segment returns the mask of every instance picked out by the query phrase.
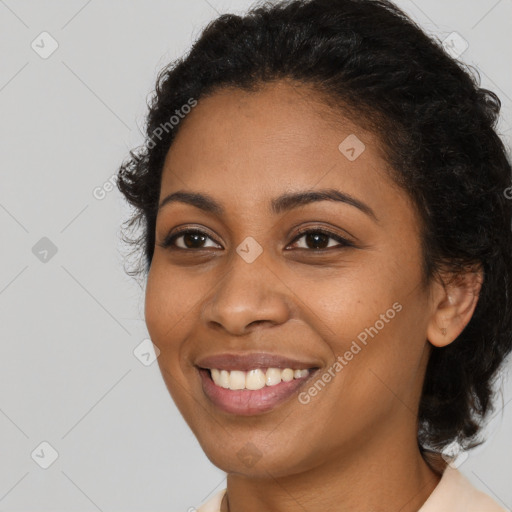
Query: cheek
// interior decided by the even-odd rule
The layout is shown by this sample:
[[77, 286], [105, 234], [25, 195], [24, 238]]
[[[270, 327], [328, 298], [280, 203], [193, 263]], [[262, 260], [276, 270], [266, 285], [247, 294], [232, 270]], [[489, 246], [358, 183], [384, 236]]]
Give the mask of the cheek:
[[[310, 320], [328, 345], [332, 355], [332, 364], [339, 363], [332, 371], [335, 375], [336, 401], [355, 404], [394, 397], [392, 391], [404, 389], [421, 377], [419, 368], [426, 342], [425, 336], [427, 323], [427, 301], [418, 284], [420, 278], [419, 267], [390, 257], [385, 261], [381, 260], [359, 266], [352, 272], [340, 272], [339, 276], [316, 282], [315, 286], [307, 285], [307, 308], [315, 313]], [[397, 267], [401, 267], [401, 272], [397, 272]]]
[[184, 338], [190, 318], [193, 313], [192, 309], [195, 302], [190, 295], [190, 290], [179, 275], [169, 270], [165, 271], [158, 261], [154, 261], [148, 275], [145, 297], [145, 322], [152, 341], [160, 350], [159, 362], [165, 361], [165, 364], [174, 367], [178, 362], [181, 345], [180, 340]]
[[165, 340], [171, 341], [169, 337], [177, 338], [176, 329], [181, 330], [182, 326], [193, 313], [194, 305], [198, 302], [200, 294], [205, 292], [191, 286], [191, 281], [179, 270], [175, 271], [167, 266], [160, 258], [155, 257], [148, 275], [145, 296], [145, 315], [146, 323], [150, 332], [154, 332], [155, 336], [160, 338], [166, 333]]
[[173, 310], [172, 305], [170, 302], [169, 292], [163, 284], [161, 279], [159, 279], [159, 272], [153, 261], [153, 264], [149, 272], [147, 281], [145, 297], [145, 319], [148, 330], [152, 340], [156, 344], [161, 348], [160, 344], [162, 340], [162, 336], [167, 320], [167, 314], [171, 314]]
[[[316, 279], [314, 284], [310, 282], [301, 283], [302, 290], [295, 288], [306, 306], [302, 310], [316, 326], [315, 330], [325, 338], [337, 353], [342, 353], [350, 348], [350, 342], [358, 338], [363, 342], [368, 337], [367, 328], [375, 332], [373, 328], [377, 321], [377, 331], [386, 331], [399, 315], [400, 304], [393, 306], [399, 300], [402, 295], [398, 290], [399, 284], [395, 282], [391, 287], [386, 280], [379, 281], [377, 272], [373, 272], [371, 268], [361, 266], [351, 273], [341, 270], [338, 276], [331, 276], [322, 280]], [[315, 313], [310, 316], [308, 312]]]
[[185, 375], [181, 363], [183, 357], [184, 341], [193, 321], [193, 304], [197, 302], [197, 298], [190, 300], [185, 280], [154, 260], [148, 275], [145, 296], [145, 322], [151, 339], [160, 351], [157, 361], [163, 378], [167, 388], [176, 405], [186, 418], [190, 417], [190, 396], [183, 390], [190, 386], [189, 379], [194, 377]]

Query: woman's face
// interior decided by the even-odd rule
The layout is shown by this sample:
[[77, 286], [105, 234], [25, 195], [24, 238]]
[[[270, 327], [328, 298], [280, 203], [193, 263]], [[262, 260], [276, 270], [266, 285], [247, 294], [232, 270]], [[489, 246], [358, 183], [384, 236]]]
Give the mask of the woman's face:
[[[363, 459], [379, 447], [388, 446], [391, 453], [398, 445], [416, 449], [417, 407], [428, 357], [427, 328], [432, 312], [429, 290], [421, 286], [421, 256], [418, 219], [407, 195], [391, 182], [376, 137], [341, 116], [335, 125], [310, 90], [279, 81], [256, 92], [226, 89], [201, 100], [184, 121], [164, 163], [160, 201], [179, 191], [195, 195], [195, 205], [189, 200], [168, 200], [157, 213], [155, 250], [147, 284], [145, 317], [152, 342], [160, 349], [159, 366], [173, 399], [211, 461], [225, 471], [253, 475], [282, 475], [298, 473], [325, 463]], [[270, 384], [258, 390], [227, 389], [210, 381], [210, 372], [198, 367], [222, 369], [223, 385], [260, 387], [268, 376]], [[317, 368], [316, 372], [296, 372], [290, 382], [290, 372], [266, 371], [267, 367], [285, 368], [289, 364], [266, 359], [262, 354], [293, 359], [292, 370]], [[166, 249], [161, 245], [180, 228], [199, 230], [200, 234], [179, 234]], [[234, 357], [208, 364], [206, 357], [226, 354]], [[336, 191], [340, 200], [322, 198], [321, 193]], [[319, 194], [296, 201], [295, 194]], [[199, 201], [200, 194], [215, 202], [216, 208], [208, 201]], [[249, 377], [239, 371], [254, 368]], [[239, 359], [244, 355], [256, 356], [248, 361]]]

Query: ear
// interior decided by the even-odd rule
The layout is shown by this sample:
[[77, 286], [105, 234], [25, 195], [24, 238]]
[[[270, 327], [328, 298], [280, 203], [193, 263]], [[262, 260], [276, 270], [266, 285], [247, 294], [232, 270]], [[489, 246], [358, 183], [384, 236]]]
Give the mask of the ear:
[[448, 273], [440, 275], [440, 280], [434, 281], [431, 297], [433, 310], [427, 329], [427, 337], [431, 344], [437, 347], [443, 347], [448, 345], [456, 339], [470, 321], [476, 307], [484, 277], [481, 266], [469, 268], [461, 274], [454, 275]]

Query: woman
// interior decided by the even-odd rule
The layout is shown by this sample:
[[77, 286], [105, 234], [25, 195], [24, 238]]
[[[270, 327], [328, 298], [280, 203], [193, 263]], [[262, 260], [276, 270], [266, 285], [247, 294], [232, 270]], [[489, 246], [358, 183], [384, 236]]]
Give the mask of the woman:
[[142, 235], [131, 240], [145, 257], [136, 272], [147, 278], [145, 316], [150, 337], [159, 350], [159, 364], [167, 389], [211, 462], [227, 473], [227, 487], [209, 500], [200, 511], [312, 510], [489, 512], [503, 510], [495, 501], [474, 489], [445, 454], [448, 446], [473, 447], [492, 404], [494, 377], [512, 346], [512, 203], [505, 192], [511, 183], [511, 167], [495, 127], [501, 104], [495, 93], [479, 88], [476, 79], [394, 5], [384, 0], [297, 0], [262, 6], [244, 16], [222, 15], [206, 28], [187, 56], [161, 70], [148, 116], [146, 143], [120, 166], [118, 187], [136, 210], [127, 228], [142, 226]]

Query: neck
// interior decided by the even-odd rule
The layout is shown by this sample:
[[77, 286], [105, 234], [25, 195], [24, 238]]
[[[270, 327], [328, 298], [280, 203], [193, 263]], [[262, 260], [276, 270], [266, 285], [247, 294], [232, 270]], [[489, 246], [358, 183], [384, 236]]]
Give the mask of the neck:
[[349, 453], [345, 450], [333, 454], [320, 466], [316, 466], [297, 474], [274, 478], [271, 471], [267, 471], [268, 478], [254, 478], [236, 473], [229, 473], [227, 477], [227, 491], [222, 503], [221, 512], [259, 512], [266, 509], [281, 512], [295, 511], [299, 508], [305, 510], [335, 510], [339, 512], [346, 512], [356, 510], [378, 510], [384, 512], [417, 512], [438, 484], [441, 477], [422, 457], [415, 438], [407, 440], [395, 434], [394, 439], [388, 438], [388, 442], [372, 442], [368, 440]]

